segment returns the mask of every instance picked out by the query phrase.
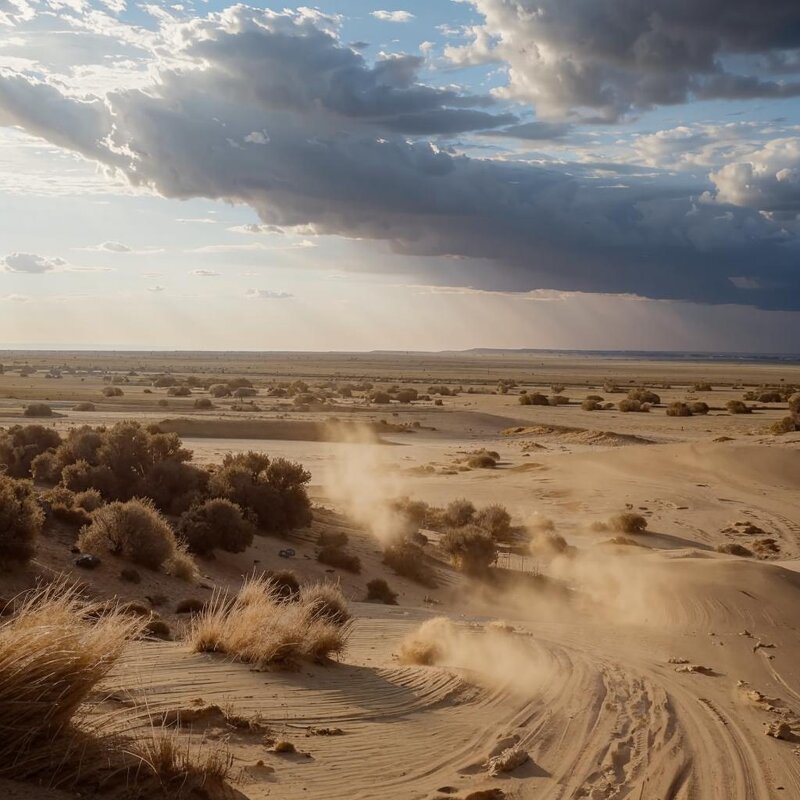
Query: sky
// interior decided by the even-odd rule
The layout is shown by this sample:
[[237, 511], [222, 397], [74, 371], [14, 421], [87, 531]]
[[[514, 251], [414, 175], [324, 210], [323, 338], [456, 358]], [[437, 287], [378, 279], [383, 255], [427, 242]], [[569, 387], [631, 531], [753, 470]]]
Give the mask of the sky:
[[129, 0], [0, 0], [0, 347], [257, 350], [439, 350], [481, 347], [514, 348], [798, 352], [800, 337], [800, 7], [795, 0], [330, 0], [311, 6], [264, 2], [248, 5], [206, 0], [145, 4]]

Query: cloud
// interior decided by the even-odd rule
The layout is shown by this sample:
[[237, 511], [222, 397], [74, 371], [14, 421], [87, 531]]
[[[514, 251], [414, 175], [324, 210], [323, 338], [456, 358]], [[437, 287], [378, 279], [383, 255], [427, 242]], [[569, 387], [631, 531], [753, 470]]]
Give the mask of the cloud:
[[10, 26], [14, 26], [18, 23], [32, 19], [35, 14], [32, 4], [26, 0], [0, 0], [0, 25]]
[[196, 277], [218, 277], [222, 274], [213, 270], [203, 269], [197, 269], [190, 272], [190, 274]]
[[0, 296], [0, 300], [19, 303], [25, 303], [30, 301], [30, 297], [24, 295], [16, 294], [9, 294], [4, 296]]
[[739, 206], [757, 207], [787, 221], [796, 220], [800, 214], [800, 137], [775, 139], [749, 155], [748, 160], [724, 165], [710, 176], [716, 188], [715, 196], [718, 201], [730, 203]]
[[247, 290], [246, 295], [248, 298], [255, 299], [276, 300], [293, 299], [294, 295], [287, 292], [252, 288]]
[[391, 11], [385, 10], [378, 10], [371, 12], [371, 16], [379, 20], [394, 23], [407, 23], [413, 21], [416, 15], [404, 10]]
[[0, 265], [5, 271], [10, 272], [30, 274], [40, 274], [62, 270], [67, 266], [67, 262], [60, 258], [52, 258], [34, 254], [28, 253], [15, 252], [6, 256], [0, 261]]
[[165, 291], [165, 287], [161, 285], [156, 285], [148, 287], [147, 286], [147, 291], [151, 292], [152, 293], [160, 293], [164, 291]]
[[128, 253], [132, 252], [132, 248], [119, 242], [113, 241], [107, 241], [96, 245], [83, 248], [87, 251], [122, 253]]
[[[573, 163], [538, 164], [467, 157], [442, 142], [408, 137], [408, 127], [449, 130], [462, 112], [483, 114], [495, 122], [476, 129], [510, 128], [505, 116], [475, 109], [484, 99], [422, 85], [417, 75], [417, 60], [402, 56], [370, 64], [301, 12], [260, 12], [240, 6], [168, 28], [176, 49], [152, 86], [78, 99], [22, 74], [0, 77], [0, 119], [99, 162], [131, 182], [170, 198], [207, 198], [251, 206], [263, 225], [382, 242], [409, 258], [402, 267], [417, 282], [505, 291], [546, 290], [619, 294], [714, 303], [744, 303], [766, 308], [800, 308], [800, 277], [795, 266], [800, 250], [797, 226], [763, 213], [758, 203], [735, 203], [708, 177], [645, 175], [633, 168]], [[243, 147], [243, 138], [258, 129], [269, 131], [268, 143]], [[759, 288], [745, 290], [730, 280], [739, 275], [758, 280]], [[234, 245], [202, 247], [201, 252], [229, 252]], [[374, 257], [369, 269], [392, 269]]]
[[[800, 96], [800, 62], [784, 56], [800, 48], [800, 26], [796, 0], [703, 0], [693, 3], [670, 0], [593, 0], [589, 2], [564, 2], [560, 0], [467, 0], [484, 18], [483, 24], [470, 28], [468, 44], [447, 47], [444, 54], [454, 63], [463, 65], [496, 61], [506, 63], [509, 83], [498, 93], [503, 97], [534, 103], [539, 116], [614, 121], [633, 110], [683, 103], [692, 98], [713, 99], [777, 98]], [[770, 73], [770, 62], [784, 73], [795, 73], [788, 80]]]

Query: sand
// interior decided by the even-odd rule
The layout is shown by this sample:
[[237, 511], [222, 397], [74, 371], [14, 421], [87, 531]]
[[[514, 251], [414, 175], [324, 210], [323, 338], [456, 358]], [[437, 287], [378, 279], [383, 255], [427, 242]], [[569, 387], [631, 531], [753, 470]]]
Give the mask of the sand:
[[[52, 378], [0, 375], [0, 426], [19, 422], [23, 402], [48, 398], [63, 416], [45, 425], [104, 424], [131, 417], [156, 422], [189, 416], [179, 429], [199, 463], [217, 463], [224, 454], [252, 448], [304, 462], [311, 471], [316, 523], [285, 541], [260, 537], [248, 552], [201, 562], [202, 583], [194, 587], [145, 571], [141, 585], [124, 584], [113, 558], [82, 578], [93, 593], [133, 600], [164, 595], [160, 611], [173, 627], [174, 641], [133, 643], [103, 689], [134, 696], [154, 714], [213, 702], [259, 718], [275, 738], [294, 743], [297, 753], [273, 753], [261, 735], [232, 730], [216, 719], [198, 723], [182, 735], [229, 747], [235, 758], [237, 790], [249, 798], [468, 798], [472, 792], [499, 790], [495, 797], [609, 800], [759, 800], [800, 797], [800, 434], [771, 435], [768, 426], [786, 414], [785, 404], [768, 404], [748, 415], [728, 415], [724, 404], [750, 387], [773, 382], [800, 383], [800, 368], [786, 365], [710, 364], [511, 355], [252, 357], [122, 354], [2, 354], [0, 361], [24, 360], [39, 365], [93, 363], [109, 370], [145, 369], [235, 374], [304, 380], [376, 378], [425, 390], [429, 384], [473, 386], [474, 393], [377, 409], [357, 398], [305, 411], [259, 396], [260, 411], [237, 416], [222, 400], [212, 412], [193, 412], [191, 400], [170, 399], [167, 411], [155, 405], [166, 391], [127, 388], [119, 406], [99, 398], [102, 374]], [[186, 622], [174, 605], [188, 595], [205, 601], [215, 587], [235, 589], [248, 571], [290, 566], [307, 579], [338, 579], [356, 617], [350, 646], [338, 663], [263, 673], [224, 657], [191, 653], [179, 636]], [[439, 505], [463, 496], [478, 504], [503, 503], [520, 526], [547, 518], [574, 549], [562, 557], [505, 556], [502, 564], [543, 574], [547, 587], [490, 597], [442, 561], [437, 564], [441, 585], [434, 591], [394, 575], [382, 564], [381, 523], [373, 501], [401, 494]], [[583, 411], [575, 404], [607, 380], [647, 382], [668, 402], [692, 396], [714, 407], [708, 416], [668, 418], [662, 407], [645, 414]], [[441, 658], [432, 667], [401, 663], [398, 654], [403, 638], [434, 616], [448, 619]], [[346, 530], [364, 566], [360, 575], [331, 570], [314, 559], [317, 533], [326, 529]], [[27, 574], [0, 578], [3, 596], [24, 585], [32, 575], [70, 569], [69, 531], [49, 536]], [[632, 537], [641, 547], [607, 544], [616, 534], [591, 528], [626, 508], [645, 515], [649, 533]], [[549, 393], [550, 382], [564, 383], [572, 406], [519, 406], [518, 388]], [[366, 582], [384, 576], [399, 594], [397, 607], [364, 603]], [[751, 548], [762, 539], [774, 539], [774, 550], [746, 559], [716, 552], [719, 545], [737, 543]], [[494, 469], [463, 469], [464, 454], [483, 448], [498, 451], [500, 461]], [[330, 418], [356, 420], [357, 433], [330, 436]], [[509, 770], [491, 774], [490, 760], [511, 750], [526, 755], [507, 759]], [[71, 405], [88, 397], [99, 406], [96, 412], [72, 412]], [[493, 393], [501, 376], [521, 382], [507, 394]], [[39, 798], [45, 795], [17, 785], [8, 796]], [[713, 392], [694, 392], [691, 386], [710, 379]], [[497, 618], [514, 630], [486, 629]], [[289, 561], [277, 553], [288, 545], [296, 551]]]

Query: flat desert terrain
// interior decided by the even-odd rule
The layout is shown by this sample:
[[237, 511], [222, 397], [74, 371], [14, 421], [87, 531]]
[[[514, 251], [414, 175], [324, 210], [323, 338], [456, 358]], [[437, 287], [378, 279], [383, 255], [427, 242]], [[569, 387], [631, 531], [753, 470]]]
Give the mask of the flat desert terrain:
[[[762, 800], [800, 797], [800, 432], [777, 433], [800, 382], [800, 365], [791, 363], [524, 353], [403, 354], [93, 353], [2, 352], [0, 356], [0, 428], [38, 424], [66, 438], [79, 426], [108, 429], [126, 420], [179, 436], [194, 465], [217, 476], [225, 458], [252, 451], [304, 465], [312, 517], [278, 535], [259, 530], [246, 550], [195, 554], [197, 574], [187, 579], [137, 565], [135, 581], [120, 577], [129, 565], [123, 553], [100, 551], [92, 570], [75, 563], [88, 552], [79, 527], [49, 515], [29, 562], [0, 573], [0, 596], [8, 601], [38, 583], [67, 575], [92, 602], [114, 600], [164, 623], [158, 635], [135, 635], [82, 702], [80, 715], [90, 721], [124, 716], [129, 731], [164, 730], [190, 752], [223, 754], [225, 779], [191, 787], [192, 796], [335, 800], [416, 799]], [[320, 657], [262, 661], [230, 648], [197, 647], [198, 621], [238, 592], [247, 576], [271, 574], [290, 569], [302, 585], [320, 581], [337, 585], [349, 607], [341, 644]], [[3, 797], [42, 798], [93, 794], [82, 784], [22, 776], [8, 768]], [[481, 565], [452, 544], [454, 531], [483, 531], [493, 550]], [[374, 580], [383, 578], [397, 598], [394, 604], [367, 599]], [[386, 554], [411, 542], [417, 564], [398, 566]], [[319, 557], [332, 537], [350, 562]], [[466, 525], [454, 517], [460, 499], [473, 503]], [[42, 471], [32, 476], [40, 497], [52, 490]], [[161, 783], [174, 797], [190, 785]], [[180, 531], [178, 508], [164, 515]], [[670, 406], [695, 412], [672, 416]], [[129, 783], [108, 792], [133, 792]]]

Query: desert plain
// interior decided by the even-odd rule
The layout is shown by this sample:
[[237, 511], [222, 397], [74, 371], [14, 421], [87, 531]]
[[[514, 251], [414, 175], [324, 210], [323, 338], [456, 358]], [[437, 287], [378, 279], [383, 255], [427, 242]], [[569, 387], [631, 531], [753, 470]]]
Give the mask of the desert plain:
[[[127, 731], [164, 736], [198, 760], [213, 754], [224, 765], [210, 777], [157, 775], [146, 795], [344, 800], [379, 798], [420, 799], [759, 800], [800, 797], [800, 432], [778, 432], [800, 380], [800, 364], [787, 361], [515, 352], [326, 354], [38, 352], [0, 352], [0, 428], [38, 424], [65, 437], [79, 426], [106, 429], [127, 421], [179, 436], [194, 465], [217, 471], [225, 458], [252, 451], [305, 466], [311, 519], [279, 534], [258, 531], [244, 551], [195, 554], [196, 575], [180, 577], [130, 563], [118, 553], [102, 551], [87, 570], [79, 526], [48, 512], [30, 560], [0, 573], [6, 627], [15, 619], [14, 598], [38, 585], [76, 581], [83, 602], [112, 602], [148, 620], [81, 703], [74, 727], [124, 717]], [[341, 644], [321, 657], [302, 656], [268, 665], [235, 652], [196, 647], [198, 620], [236, 593], [248, 578], [288, 571], [302, 584], [336, 584], [349, 606]], [[0, 795], [15, 798], [134, 795], [131, 781], [104, 786], [59, 779], [57, 768], [20, 775], [7, 762]], [[483, 527], [493, 551], [478, 565], [449, 545], [455, 502], [464, 499], [469, 530]], [[419, 569], [386, 557], [399, 542], [412, 542]], [[392, 592], [381, 601], [367, 585], [381, 578]], [[35, 475], [35, 491], [45, 504], [52, 487]], [[331, 540], [344, 559], [319, 558]], [[688, 415], [666, 413], [682, 404], [696, 411]], [[638, 410], [621, 410], [626, 400], [637, 397]]]

